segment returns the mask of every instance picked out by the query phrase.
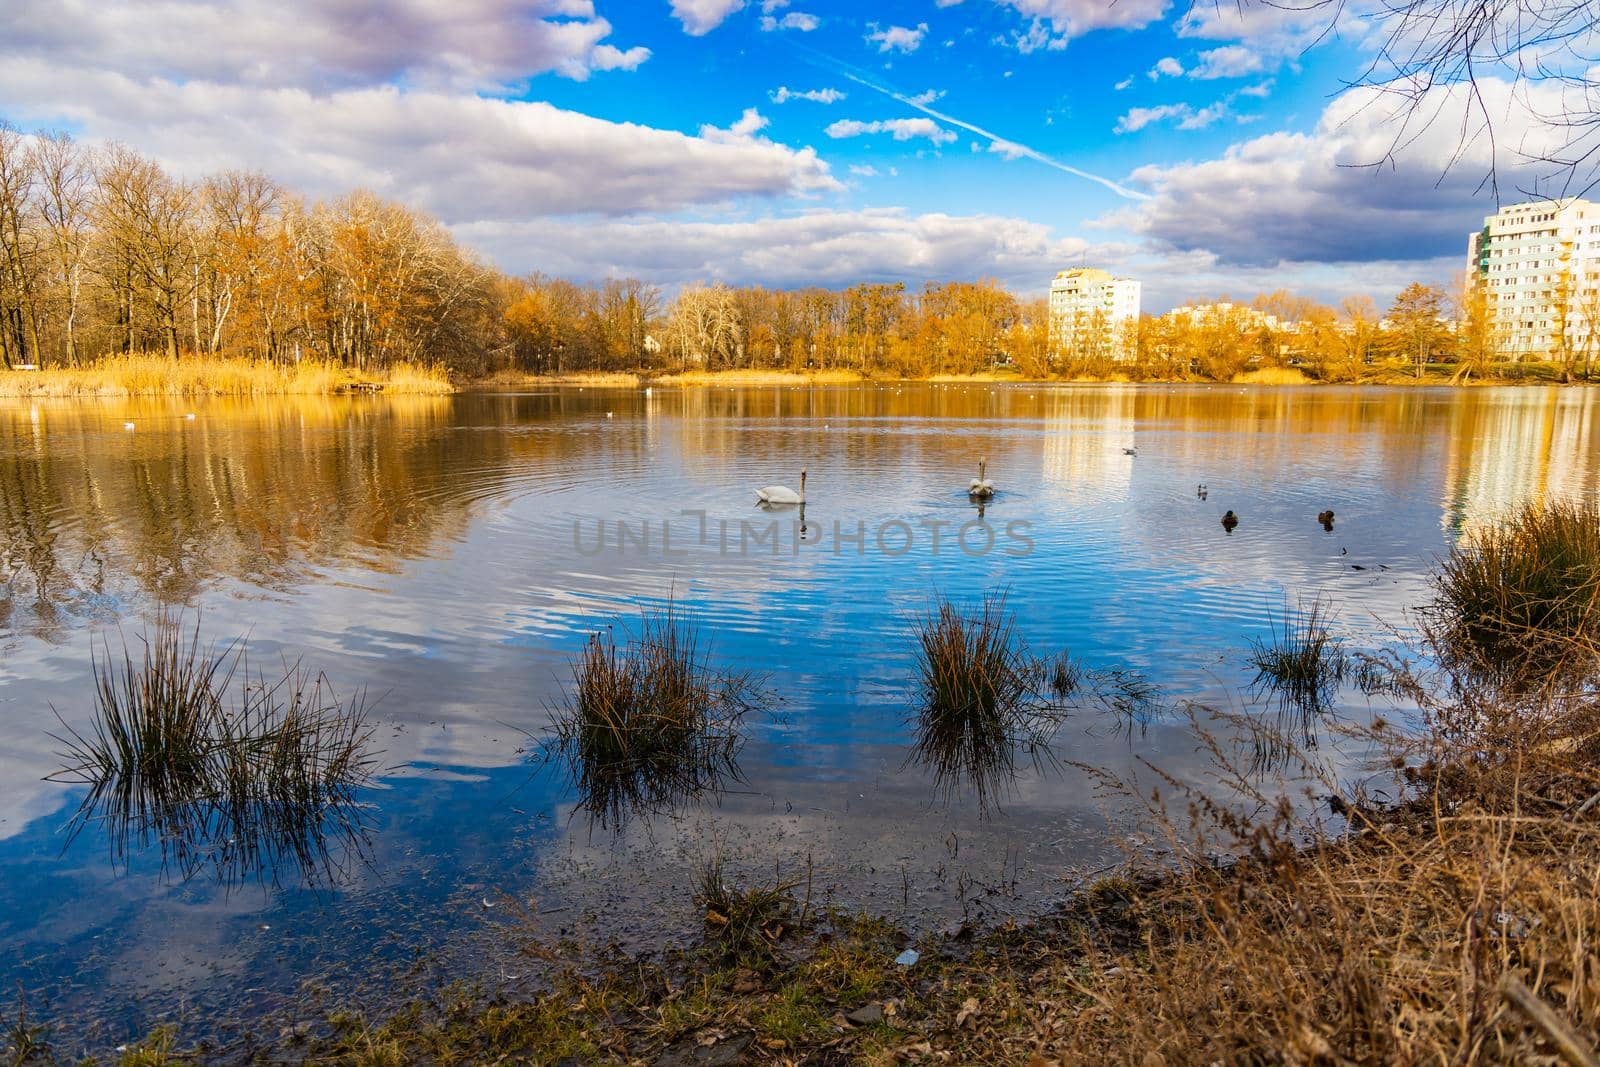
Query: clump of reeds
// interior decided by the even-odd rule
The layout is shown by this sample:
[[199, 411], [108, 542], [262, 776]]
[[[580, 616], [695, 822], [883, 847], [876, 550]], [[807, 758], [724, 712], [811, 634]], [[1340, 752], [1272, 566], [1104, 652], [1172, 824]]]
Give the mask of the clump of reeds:
[[1254, 684], [1280, 693], [1292, 706], [1309, 711], [1320, 710], [1330, 702], [1334, 691], [1344, 679], [1350, 664], [1341, 639], [1332, 632], [1333, 615], [1326, 601], [1319, 597], [1308, 604], [1302, 602], [1298, 611], [1285, 610], [1280, 628], [1275, 622], [1270, 639], [1252, 639], [1248, 662], [1257, 672]]
[[1066, 655], [1047, 662], [1031, 654], [1017, 632], [1014, 614], [1008, 609], [1004, 592], [988, 593], [975, 610], [965, 611], [949, 600], [941, 600], [918, 622], [918, 711], [912, 761], [931, 768], [940, 788], [950, 793], [966, 782], [974, 788], [981, 808], [986, 810], [1000, 791], [1016, 778], [1019, 751], [1036, 761], [1050, 758], [1049, 744], [1067, 700], [1082, 682], [1082, 672]]
[[752, 675], [716, 669], [694, 623], [670, 604], [662, 610], [644, 610], [639, 626], [618, 644], [613, 627], [591, 635], [572, 666], [572, 686], [556, 717], [557, 747], [573, 771], [582, 806], [606, 824], [619, 823], [629, 813], [646, 813], [719, 789], [726, 779], [738, 780], [739, 725], [744, 715], [760, 701], [760, 691]]
[[716, 943], [728, 956], [746, 959], [768, 957], [774, 948], [796, 924], [794, 891], [801, 883], [797, 881], [777, 882], [773, 885], [747, 888], [732, 885], [725, 877], [721, 852], [696, 867], [694, 902], [703, 909], [706, 926], [713, 934]]
[[81, 729], [67, 725], [62, 736], [64, 766], [52, 779], [86, 785], [88, 790], [69, 829], [69, 841], [91, 824], [103, 827], [117, 861], [125, 863], [133, 850], [158, 845], [164, 866], [186, 879], [209, 866], [223, 882], [278, 878], [280, 868], [289, 864], [310, 882], [334, 875], [332, 843], [358, 844], [363, 828], [357, 793], [373, 772], [365, 696], [341, 701], [325, 678], [289, 664], [272, 676], [251, 671], [242, 643], [203, 647], [198, 622], [187, 636], [180, 621], [163, 615], [136, 655], [125, 642], [117, 658], [106, 643], [93, 660], [95, 704], [89, 724]]
[[1425, 613], [1446, 659], [1474, 678], [1507, 685], [1592, 679], [1600, 657], [1600, 510], [1574, 502], [1530, 503], [1505, 523], [1482, 528], [1462, 539], [1443, 562], [1435, 580], [1436, 597]]

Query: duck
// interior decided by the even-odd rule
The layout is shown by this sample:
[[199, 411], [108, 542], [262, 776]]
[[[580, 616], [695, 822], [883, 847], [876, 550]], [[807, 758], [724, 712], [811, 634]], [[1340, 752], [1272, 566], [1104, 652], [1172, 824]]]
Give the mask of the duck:
[[1330, 509], [1319, 513], [1316, 520], [1326, 528], [1331, 528], [1334, 522], [1335, 516], [1335, 512]]
[[1221, 523], [1225, 530], [1231, 533], [1234, 528], [1239, 524], [1239, 519], [1232, 510], [1228, 510], [1222, 518]]
[[1124, 447], [1122, 450], [1125, 455], [1130, 456], [1137, 456], [1137, 450], [1133, 447]]
[[1201, 500], [1205, 500], [1208, 495], [1208, 487], [1204, 484], [1199, 484], [1197, 487], [1197, 497]]
[[995, 492], [995, 488], [992, 482], [986, 478], [986, 456], [979, 461], [978, 477], [971, 480], [969, 486], [969, 496], [985, 499], [991, 498]]
[[756, 490], [760, 502], [770, 504], [803, 504], [805, 500], [805, 487], [807, 472], [803, 469], [800, 473], [800, 488], [798, 492], [786, 486], [780, 485], [769, 485]]

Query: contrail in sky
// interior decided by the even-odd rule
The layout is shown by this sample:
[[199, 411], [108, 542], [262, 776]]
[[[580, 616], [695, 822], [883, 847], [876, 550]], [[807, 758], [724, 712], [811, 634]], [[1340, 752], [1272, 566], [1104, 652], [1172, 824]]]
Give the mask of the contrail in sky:
[[1025, 157], [1063, 172], [1092, 181], [1127, 199], [1142, 201], [1150, 199], [1148, 194], [1122, 186], [1114, 181], [1059, 161], [1036, 150], [934, 109], [909, 96], [876, 83], [856, 73], [846, 64], [836, 60], [830, 60], [841, 75], [849, 80], [893, 99], [930, 117], [968, 131], [988, 140], [1006, 154]]

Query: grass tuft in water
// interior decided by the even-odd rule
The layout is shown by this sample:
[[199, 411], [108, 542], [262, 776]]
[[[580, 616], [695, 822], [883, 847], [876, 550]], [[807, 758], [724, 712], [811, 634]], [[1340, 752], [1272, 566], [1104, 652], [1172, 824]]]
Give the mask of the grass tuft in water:
[[703, 909], [706, 926], [713, 932], [715, 944], [729, 958], [756, 960], [770, 957], [774, 948], [800, 921], [795, 918], [796, 902], [793, 892], [801, 883], [797, 881], [747, 888], [734, 886], [726, 879], [721, 853], [696, 867], [694, 902]]
[[572, 769], [582, 805], [604, 824], [619, 824], [629, 813], [646, 814], [719, 789], [727, 779], [740, 780], [736, 757], [741, 746], [739, 726], [745, 714], [760, 703], [760, 692], [752, 675], [715, 669], [696, 626], [670, 603], [665, 609], [644, 611], [638, 628], [619, 645], [612, 628], [591, 635], [572, 666], [572, 683], [565, 705], [556, 710], [557, 748]]
[[1080, 686], [1084, 673], [1065, 654], [1050, 662], [1033, 657], [1022, 641], [1003, 592], [989, 593], [974, 610], [965, 610], [943, 598], [918, 623], [918, 665], [916, 739], [910, 761], [932, 768], [939, 788], [948, 793], [970, 783], [983, 811], [1016, 779], [1019, 751], [1037, 761], [1050, 758], [1049, 743], [1064, 711], [1064, 703]]
[[1575, 502], [1529, 504], [1505, 523], [1481, 529], [1462, 539], [1443, 562], [1435, 580], [1436, 596], [1426, 614], [1450, 666], [1476, 678], [1516, 686], [1536, 680], [1541, 684], [1592, 680], [1600, 657], [1600, 510]]
[[1329, 703], [1336, 688], [1345, 678], [1349, 662], [1340, 639], [1332, 634], [1333, 615], [1325, 599], [1317, 598], [1308, 604], [1302, 601], [1297, 611], [1285, 611], [1280, 630], [1275, 623], [1269, 640], [1253, 639], [1247, 662], [1258, 671], [1254, 684], [1275, 691], [1295, 707], [1309, 711], [1319, 710]]
[[357, 792], [370, 778], [374, 766], [364, 693], [341, 701], [326, 678], [290, 664], [271, 676], [251, 671], [242, 643], [203, 647], [198, 622], [187, 634], [180, 620], [163, 615], [136, 654], [125, 642], [118, 658], [105, 643], [93, 662], [95, 703], [89, 724], [81, 730], [63, 722], [63, 767], [51, 779], [89, 786], [69, 829], [69, 841], [92, 824], [105, 830], [115, 861], [125, 866], [134, 851], [159, 846], [164, 867], [186, 880], [209, 866], [222, 883], [278, 879], [281, 868], [292, 868], [309, 883], [338, 875], [336, 851], [358, 855], [365, 835]]
[[31, 1063], [54, 1063], [55, 1059], [47, 1039], [47, 1027], [29, 1022], [26, 1001], [20, 990], [16, 1018], [4, 1030], [5, 1045], [3, 1051], [6, 1063], [16, 1067]]

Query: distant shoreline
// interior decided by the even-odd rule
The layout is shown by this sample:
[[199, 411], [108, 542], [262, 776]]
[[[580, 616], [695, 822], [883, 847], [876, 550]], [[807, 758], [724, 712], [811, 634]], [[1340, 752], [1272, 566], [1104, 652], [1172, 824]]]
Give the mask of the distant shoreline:
[[57, 399], [367, 394], [443, 395], [458, 392], [486, 392], [555, 387], [636, 388], [646, 387], [843, 386], [875, 382], [1046, 385], [1093, 384], [1161, 385], [1334, 386], [1430, 386], [1583, 385], [1587, 382], [1561, 383], [1557, 365], [1521, 364], [1516, 373], [1454, 381], [1455, 366], [1434, 364], [1420, 380], [1411, 370], [1395, 366], [1375, 367], [1369, 375], [1354, 381], [1326, 382], [1289, 367], [1262, 368], [1222, 381], [1203, 378], [1141, 377], [1137, 368], [1109, 373], [1037, 378], [1003, 371], [961, 375], [945, 374], [911, 377], [874, 376], [851, 370], [780, 371], [768, 370], [578, 372], [558, 374], [535, 374], [503, 371], [477, 377], [453, 378], [443, 367], [405, 364], [364, 371], [319, 361], [287, 363], [195, 356], [176, 359], [155, 355], [117, 356], [80, 366], [31, 370], [0, 370], [0, 399]]
[[1358, 380], [1330, 382], [1311, 377], [1294, 368], [1267, 368], [1237, 375], [1226, 381], [1205, 378], [1139, 377], [1124, 373], [1039, 378], [999, 372], [960, 375], [948, 374], [908, 377], [870, 375], [848, 370], [824, 370], [807, 372], [743, 370], [671, 372], [642, 371], [545, 374], [502, 372], [464, 380], [459, 387], [466, 392], [491, 392], [517, 388], [574, 386], [604, 388], [610, 387], [677, 386], [842, 385], [884, 382], [947, 384], [1010, 384], [1027, 385], [1124, 384], [1140, 386], [1187, 385], [1322, 386], [1443, 386], [1466, 387], [1522, 385], [1539, 386], [1593, 384], [1585, 381], [1560, 382], [1557, 367], [1546, 371], [1530, 364], [1520, 376], [1473, 377], [1454, 382], [1455, 367], [1438, 364], [1419, 380], [1412, 372], [1384, 368]]

